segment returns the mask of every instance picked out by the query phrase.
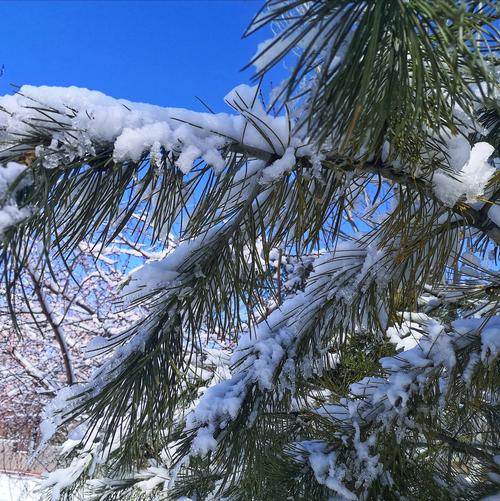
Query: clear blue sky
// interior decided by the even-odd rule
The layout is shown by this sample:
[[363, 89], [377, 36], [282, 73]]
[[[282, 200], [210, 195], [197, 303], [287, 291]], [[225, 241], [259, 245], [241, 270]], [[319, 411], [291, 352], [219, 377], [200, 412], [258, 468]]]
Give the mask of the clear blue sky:
[[243, 40], [241, 36], [253, 16], [264, 2], [256, 0], [72, 1], [46, 1], [0, 1], [0, 64], [5, 66], [5, 73], [0, 79], [0, 94], [13, 93], [9, 84], [60, 85], [74, 85], [102, 91], [113, 96], [162, 105], [203, 109], [193, 96], [198, 95], [217, 111], [226, 109], [221, 98], [235, 85], [249, 82], [253, 70], [239, 72], [255, 52], [257, 44], [270, 36], [270, 32], [263, 32]]

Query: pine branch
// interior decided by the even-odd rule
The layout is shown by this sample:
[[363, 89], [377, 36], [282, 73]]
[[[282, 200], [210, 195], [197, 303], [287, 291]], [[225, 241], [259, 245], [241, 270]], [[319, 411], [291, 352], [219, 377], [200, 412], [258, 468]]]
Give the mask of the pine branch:
[[[378, 175], [387, 180], [420, 191], [428, 198], [439, 206], [444, 206], [433, 191], [431, 180], [425, 177], [416, 177], [403, 169], [394, 167], [390, 164], [379, 161], [353, 161], [348, 158], [334, 154], [322, 153], [326, 158], [320, 162], [325, 169], [334, 169], [340, 172], [364, 175], [369, 174]], [[488, 209], [495, 205], [500, 197], [500, 191], [496, 190], [491, 196], [483, 200], [484, 205], [481, 209], [477, 209], [461, 201], [450, 208], [466, 224], [473, 227], [489, 237], [496, 245], [500, 244], [500, 228], [497, 223], [488, 217]], [[263, 160], [273, 161], [276, 157], [270, 157], [269, 153], [252, 148], [247, 151], [245, 145], [239, 144], [230, 147], [236, 151], [241, 153], [245, 152]], [[299, 165], [295, 168], [312, 169], [313, 165], [310, 157], [304, 156], [299, 158]]]
[[[466, 458], [474, 495], [480, 497], [493, 483], [481, 481], [494, 465], [489, 456], [498, 433], [493, 405], [496, 319], [499, 279], [464, 253], [484, 257], [500, 243], [497, 216], [498, 178], [487, 158], [496, 145], [497, 115], [491, 101], [498, 83], [491, 65], [497, 64], [497, 9], [491, 2], [399, 1], [294, 0], [286, 3], [271, 0], [255, 20], [252, 30], [277, 21], [279, 34], [261, 46], [255, 61], [260, 76], [293, 50], [298, 58], [287, 83], [274, 94], [286, 108], [285, 115], [271, 115], [259, 100], [260, 88], [237, 87], [225, 99], [237, 114], [201, 113], [136, 104], [75, 88], [62, 98], [62, 89], [24, 87], [16, 97], [0, 98], [5, 183], [0, 185], [1, 211], [10, 216], [2, 234], [4, 275], [9, 301], [34, 241], [41, 241], [47, 257], [54, 249], [72, 272], [67, 258], [84, 239], [100, 245], [112, 242], [133, 218], [140, 237], [150, 226], [153, 244], [168, 244], [170, 231], [178, 228], [180, 243], [173, 253], [132, 273], [121, 292], [132, 306], [147, 306], [147, 317], [95, 349], [98, 353], [115, 352], [86, 384], [74, 388], [54, 404], [55, 425], [85, 414], [88, 427], [82, 450], [67, 471], [73, 485], [63, 485], [54, 474], [46, 484], [70, 498], [80, 487], [96, 497], [129, 495], [142, 479], [155, 485], [169, 486], [168, 496], [225, 497], [232, 499], [267, 499], [284, 495], [275, 486], [284, 482], [286, 497], [323, 499], [335, 493], [346, 498], [438, 497], [447, 492], [463, 492], [457, 460]], [[349, 345], [361, 331], [371, 338], [384, 336], [388, 325], [397, 324], [390, 332], [401, 347], [410, 342], [397, 336], [404, 330], [420, 340], [419, 346], [382, 360], [382, 370], [360, 363], [364, 378], [351, 385], [349, 395], [337, 395], [330, 375], [349, 359]], [[415, 328], [415, 319], [402, 322], [400, 312], [417, 308], [425, 291], [439, 291], [434, 312], [444, 320]], [[303, 275], [297, 288], [286, 290], [280, 253], [314, 260], [314, 270]], [[230, 368], [206, 375], [210, 349], [203, 339], [236, 342]], [[446, 322], [453, 317], [481, 316], [462, 325]], [[161, 458], [159, 470], [146, 467], [149, 457]], [[104, 476], [99, 486], [86, 478]], [[278, 267], [272, 264], [274, 249], [278, 249]], [[93, 468], [104, 457], [108, 464]], [[133, 466], [131, 476], [120, 472]], [[400, 473], [408, 465], [407, 479]]]

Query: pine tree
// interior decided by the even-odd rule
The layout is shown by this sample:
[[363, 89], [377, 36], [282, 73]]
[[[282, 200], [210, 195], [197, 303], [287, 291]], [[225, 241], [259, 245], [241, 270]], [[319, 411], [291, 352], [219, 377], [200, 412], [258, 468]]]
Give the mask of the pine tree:
[[260, 87], [239, 86], [224, 98], [234, 114], [203, 113], [131, 103], [86, 90], [23, 86], [16, 95], [0, 97], [2, 136], [2, 271], [10, 298], [28, 258], [31, 242], [41, 241], [45, 250], [67, 258], [83, 239], [106, 245], [137, 214], [152, 231], [152, 245], [165, 244], [171, 231], [181, 240], [174, 252], [133, 272], [121, 291], [128, 306], [147, 305], [148, 314], [134, 326], [94, 348], [111, 355], [87, 383], [66, 388], [52, 403], [42, 430], [45, 442], [61, 423], [81, 422], [65, 449], [73, 448], [71, 466], [48, 475], [44, 486], [66, 499], [316, 500], [321, 499], [477, 499], [497, 494], [500, 481], [499, 369], [500, 331], [497, 249], [500, 242], [499, 175], [498, 7], [494, 1], [404, 0], [268, 1], [252, 22], [247, 34], [271, 25], [276, 36], [261, 45], [253, 61], [257, 82], [284, 60], [291, 69], [289, 77], [265, 99]]

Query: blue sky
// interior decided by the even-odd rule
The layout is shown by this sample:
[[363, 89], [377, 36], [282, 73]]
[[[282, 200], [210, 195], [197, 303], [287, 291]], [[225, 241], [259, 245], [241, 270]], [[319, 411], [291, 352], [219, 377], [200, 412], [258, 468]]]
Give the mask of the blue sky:
[[226, 109], [222, 98], [236, 84], [249, 82], [253, 70], [240, 71], [255, 52], [258, 42], [270, 37], [270, 30], [242, 40], [241, 36], [253, 16], [262, 4], [262, 0], [175, 0], [153, 1], [46, 1], [14, 1], [0, 2], [0, 65], [6, 66], [0, 81], [0, 94], [13, 93], [9, 84], [60, 85], [74, 85], [99, 90], [116, 97], [168, 106], [178, 106], [201, 110], [201, 106], [194, 96], [199, 96], [218, 112]]

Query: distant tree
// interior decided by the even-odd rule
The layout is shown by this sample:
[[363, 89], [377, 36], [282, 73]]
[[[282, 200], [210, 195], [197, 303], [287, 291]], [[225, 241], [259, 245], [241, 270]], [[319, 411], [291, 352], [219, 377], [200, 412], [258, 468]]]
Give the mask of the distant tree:
[[130, 307], [148, 306], [146, 314], [130, 328], [92, 347], [99, 353], [112, 353], [87, 382], [64, 389], [50, 405], [42, 429], [42, 445], [58, 427], [76, 418], [83, 421], [64, 447], [73, 454], [69, 467], [50, 473], [45, 482], [54, 499], [210, 499], [253, 500], [384, 499], [477, 499], [498, 493], [500, 420], [498, 402], [500, 336], [498, 254], [500, 240], [499, 173], [498, 5], [494, 2], [434, 0], [312, 1], [269, 1], [253, 20], [247, 34], [271, 24], [276, 36], [260, 45], [253, 61], [257, 79], [285, 59], [291, 75], [264, 100], [259, 86], [239, 86], [224, 98], [235, 114], [202, 113], [133, 103], [83, 89], [23, 86], [16, 95], [0, 97], [5, 187], [3, 191], [3, 274], [11, 298], [23, 270], [29, 270], [29, 241], [40, 240], [45, 255], [73, 253], [84, 240], [107, 246], [136, 213], [151, 232], [151, 245], [164, 245], [172, 232], [180, 242], [174, 252], [134, 270], [120, 293]]
[[[0, 306], [0, 437], [16, 439], [20, 448], [28, 446], [37, 435], [43, 408], [57, 393], [62, 387], [84, 381], [98, 364], [97, 360], [84, 352], [85, 345], [97, 337], [108, 338], [125, 329], [141, 317], [139, 312], [123, 311], [119, 294], [119, 285], [125, 280], [130, 260], [137, 264], [152, 256], [141, 244], [135, 245], [122, 233], [109, 246], [96, 248], [86, 242], [80, 242], [71, 260], [52, 259], [50, 271], [44, 264], [46, 258], [40, 251], [41, 247], [34, 245], [23, 271], [18, 277], [15, 293], [10, 296], [11, 306], [4, 299]], [[1, 287], [2, 298], [6, 297], [7, 290]]]

